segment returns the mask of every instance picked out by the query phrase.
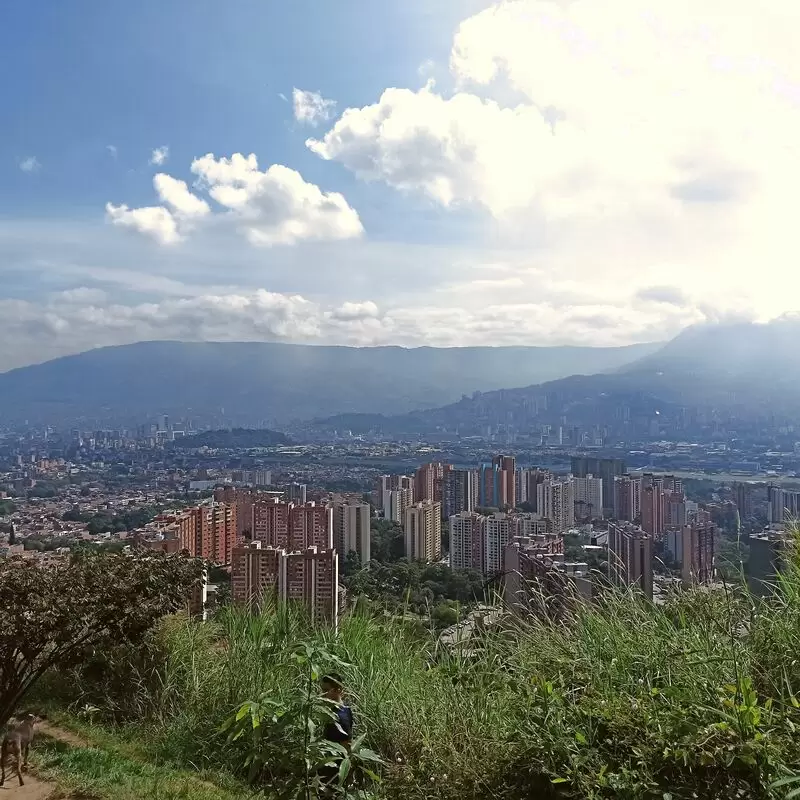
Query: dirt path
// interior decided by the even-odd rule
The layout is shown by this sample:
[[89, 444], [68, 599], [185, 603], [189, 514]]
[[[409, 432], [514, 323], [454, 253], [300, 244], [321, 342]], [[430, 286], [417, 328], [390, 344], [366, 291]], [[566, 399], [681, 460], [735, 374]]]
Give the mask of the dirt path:
[[19, 786], [17, 781], [16, 774], [9, 776], [7, 773], [5, 786], [0, 787], [0, 800], [45, 800], [51, 796], [56, 790], [55, 784], [40, 781], [29, 773], [24, 773], [25, 786]]
[[[47, 800], [57, 789], [56, 785], [50, 782], [42, 781], [29, 772], [23, 772], [24, 786], [19, 786], [13, 765], [9, 764], [6, 771], [6, 784], [0, 788], [0, 800]], [[46, 721], [42, 721], [37, 726], [37, 733], [59, 741], [72, 747], [89, 747], [88, 741], [74, 733], [57, 727]], [[35, 749], [35, 738], [31, 748]]]

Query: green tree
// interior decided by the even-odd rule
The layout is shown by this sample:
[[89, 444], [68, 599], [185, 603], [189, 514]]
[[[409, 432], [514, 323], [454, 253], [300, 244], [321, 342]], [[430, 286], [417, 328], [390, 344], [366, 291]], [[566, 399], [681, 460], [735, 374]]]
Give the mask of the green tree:
[[202, 571], [202, 563], [182, 556], [154, 554], [134, 557], [106, 553], [82, 552], [61, 564], [46, 566], [20, 558], [10, 558], [0, 561], [0, 726], [4, 726], [25, 697], [48, 670], [61, 669], [82, 661], [89, 651], [107, 649], [119, 644], [138, 642], [159, 618], [184, 606]]

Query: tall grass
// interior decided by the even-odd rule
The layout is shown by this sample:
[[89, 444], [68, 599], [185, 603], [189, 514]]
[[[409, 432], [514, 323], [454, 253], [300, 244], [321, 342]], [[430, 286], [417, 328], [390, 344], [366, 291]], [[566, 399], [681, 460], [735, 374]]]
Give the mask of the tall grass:
[[220, 726], [241, 703], [266, 693], [286, 700], [299, 669], [293, 655], [299, 643], [307, 642], [348, 662], [345, 678], [358, 729], [387, 763], [379, 793], [388, 798], [462, 800], [473, 798], [767, 798], [784, 796], [770, 786], [779, 778], [800, 770], [800, 580], [800, 565], [791, 563], [770, 601], [761, 603], [740, 590], [679, 592], [663, 606], [649, 605], [633, 594], [608, 594], [599, 606], [578, 605], [566, 619], [512, 618], [495, 629], [479, 632], [466, 653], [449, 652], [408, 624], [353, 615], [344, 618], [337, 633], [313, 629], [290, 608], [267, 609], [259, 616], [226, 609], [211, 623], [199, 624], [180, 617], [170, 618], [155, 632], [145, 657], [109, 665], [102, 681], [79, 678], [80, 693], [71, 695], [76, 708], [87, 702], [104, 709], [149, 748], [179, 765], [243, 772], [244, 752], [240, 743], [229, 743]]

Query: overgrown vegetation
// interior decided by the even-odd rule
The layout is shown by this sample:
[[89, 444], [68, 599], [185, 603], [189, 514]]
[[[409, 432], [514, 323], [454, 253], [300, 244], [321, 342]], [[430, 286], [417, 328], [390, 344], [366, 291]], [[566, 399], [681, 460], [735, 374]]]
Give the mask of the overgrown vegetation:
[[62, 516], [62, 520], [67, 521], [86, 523], [87, 530], [90, 534], [95, 535], [106, 532], [117, 533], [135, 530], [142, 527], [153, 520], [158, 513], [158, 508], [151, 506], [143, 506], [119, 512], [108, 511], [96, 512], [82, 512], [77, 509], [67, 510]]
[[84, 552], [53, 566], [19, 558], [0, 559], [0, 726], [4, 726], [41, 679], [51, 670], [68, 668], [72, 663], [84, 667], [90, 664], [95, 651], [102, 652], [122, 643], [135, 645], [159, 619], [187, 604], [191, 589], [200, 577], [202, 565], [194, 560], [173, 556], [152, 555], [132, 557]]
[[776, 783], [800, 772], [797, 732], [800, 719], [800, 569], [796, 561], [789, 566], [773, 598], [758, 604], [743, 592], [700, 590], [677, 593], [661, 606], [648, 605], [633, 595], [609, 593], [598, 607], [579, 605], [567, 620], [517, 619], [477, 633], [468, 649], [452, 652], [407, 620], [351, 614], [343, 619], [338, 633], [314, 628], [286, 607], [251, 616], [226, 607], [207, 625], [176, 616], [165, 619], [142, 647], [109, 649], [71, 672], [52, 675], [44, 699], [75, 709], [92, 708], [97, 724], [119, 725], [147, 751], [178, 767], [229, 771], [265, 790], [307, 796], [320, 760], [328, 759], [316, 710], [316, 676], [332, 667], [343, 674], [356, 721], [356, 736], [382, 759], [380, 784], [366, 774], [346, 788], [395, 800], [443, 800], [555, 798], [752, 799], [783, 798], [793, 785]]

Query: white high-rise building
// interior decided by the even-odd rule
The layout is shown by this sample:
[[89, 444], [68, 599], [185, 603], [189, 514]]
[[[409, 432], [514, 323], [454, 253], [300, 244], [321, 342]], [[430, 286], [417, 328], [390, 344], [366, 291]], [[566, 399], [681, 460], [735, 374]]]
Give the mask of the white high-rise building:
[[576, 517], [582, 519], [598, 519], [603, 517], [603, 480], [588, 474], [586, 477], [573, 477], [575, 513]]
[[385, 519], [394, 521], [403, 524], [405, 511], [413, 502], [413, 489], [409, 488], [400, 488], [398, 489], [383, 490], [382, 495], [382, 504], [383, 514]]
[[351, 551], [357, 554], [362, 565], [366, 564], [371, 560], [370, 531], [371, 507], [367, 504], [357, 503], [335, 505], [333, 511], [334, 545], [340, 555], [342, 562]]
[[450, 534], [450, 567], [456, 570], [473, 569], [475, 551], [479, 549], [484, 536], [486, 517], [473, 513], [465, 512], [453, 515], [449, 518]]
[[543, 517], [552, 521], [552, 533], [562, 533], [574, 526], [575, 519], [574, 498], [574, 487], [573, 480], [570, 476], [565, 478], [550, 478], [537, 486], [537, 511]]
[[481, 557], [480, 571], [486, 575], [500, 574], [504, 571], [503, 556], [506, 547], [512, 540], [516, 534], [517, 526], [516, 518], [505, 514], [498, 513], [486, 518], [484, 539]]
[[441, 506], [439, 502], [425, 501], [412, 505], [404, 510], [405, 555], [408, 559], [429, 562], [438, 561], [441, 557]]

